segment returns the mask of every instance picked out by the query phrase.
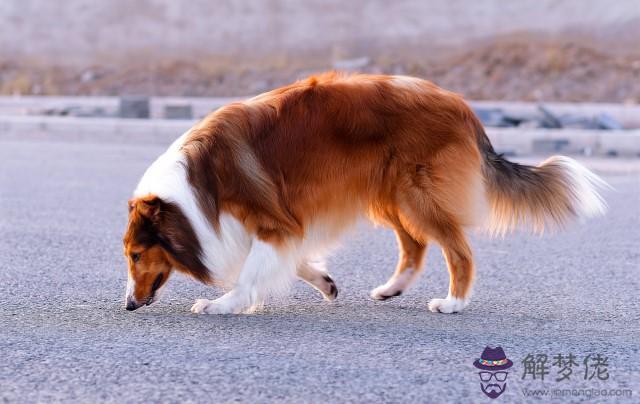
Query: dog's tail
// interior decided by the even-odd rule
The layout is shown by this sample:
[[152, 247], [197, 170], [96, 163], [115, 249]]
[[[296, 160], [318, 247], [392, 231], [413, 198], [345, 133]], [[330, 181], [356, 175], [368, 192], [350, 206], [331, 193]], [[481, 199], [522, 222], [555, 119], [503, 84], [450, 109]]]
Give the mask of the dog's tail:
[[520, 226], [528, 227], [541, 234], [545, 229], [562, 227], [572, 219], [600, 215], [606, 212], [606, 204], [598, 190], [609, 187], [602, 179], [573, 159], [562, 156], [552, 156], [538, 166], [523, 165], [511, 162], [495, 152], [479, 120], [475, 124], [478, 144], [483, 157], [483, 174], [490, 212], [488, 230], [493, 234], [501, 235]]

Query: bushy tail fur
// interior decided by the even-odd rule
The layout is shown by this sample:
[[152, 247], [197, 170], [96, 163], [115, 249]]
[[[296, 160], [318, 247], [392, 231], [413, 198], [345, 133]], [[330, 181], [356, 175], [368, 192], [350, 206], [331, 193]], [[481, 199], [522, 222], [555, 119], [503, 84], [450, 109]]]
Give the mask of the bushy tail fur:
[[562, 227], [572, 219], [600, 215], [606, 212], [606, 203], [598, 191], [609, 186], [602, 179], [573, 159], [562, 156], [552, 156], [538, 166], [523, 165], [511, 162], [495, 152], [481, 125], [478, 122], [478, 143], [483, 154], [483, 173], [490, 209], [489, 231], [493, 234], [501, 235], [518, 227], [527, 227], [542, 233], [545, 229]]

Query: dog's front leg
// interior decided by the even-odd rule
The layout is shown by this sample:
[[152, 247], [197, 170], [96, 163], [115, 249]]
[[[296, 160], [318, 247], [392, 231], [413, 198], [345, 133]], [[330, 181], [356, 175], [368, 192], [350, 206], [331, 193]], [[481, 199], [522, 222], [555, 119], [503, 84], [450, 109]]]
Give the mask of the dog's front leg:
[[268, 293], [285, 290], [290, 284], [296, 273], [295, 251], [290, 245], [276, 245], [254, 238], [252, 242], [251, 248], [236, 282], [232, 290], [215, 300], [198, 299], [190, 310], [194, 313], [222, 314], [251, 312], [263, 302]]

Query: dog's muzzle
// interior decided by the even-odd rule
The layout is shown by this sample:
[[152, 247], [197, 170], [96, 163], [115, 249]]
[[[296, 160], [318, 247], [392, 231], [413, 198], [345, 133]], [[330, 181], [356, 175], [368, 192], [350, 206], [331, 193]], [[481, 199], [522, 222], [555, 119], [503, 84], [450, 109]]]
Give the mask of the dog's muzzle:
[[138, 303], [131, 297], [127, 297], [126, 301], [126, 305], [125, 307], [127, 311], [133, 311], [144, 305], [144, 303]]

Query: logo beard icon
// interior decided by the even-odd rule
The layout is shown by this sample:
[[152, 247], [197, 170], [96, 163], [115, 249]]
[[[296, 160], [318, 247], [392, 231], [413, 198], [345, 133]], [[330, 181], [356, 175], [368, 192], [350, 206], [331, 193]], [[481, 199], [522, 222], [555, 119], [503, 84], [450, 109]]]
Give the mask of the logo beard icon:
[[493, 399], [497, 398], [499, 396], [505, 391], [506, 387], [506, 383], [499, 383], [501, 384], [494, 383], [484, 384], [486, 383], [481, 383], [481, 390], [489, 397]]

